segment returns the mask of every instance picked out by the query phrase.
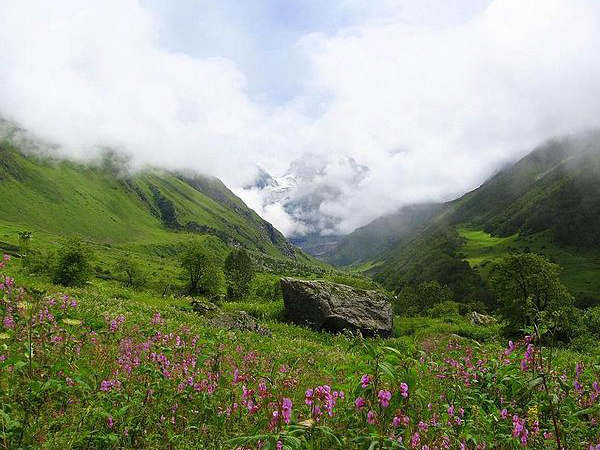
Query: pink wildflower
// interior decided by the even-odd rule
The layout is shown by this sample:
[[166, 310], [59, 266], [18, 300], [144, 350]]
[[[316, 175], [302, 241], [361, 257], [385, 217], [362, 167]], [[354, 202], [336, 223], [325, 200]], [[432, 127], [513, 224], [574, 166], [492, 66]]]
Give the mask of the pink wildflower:
[[361, 384], [362, 388], [365, 388], [371, 383], [372, 379], [370, 375], [363, 375], [361, 379]]
[[376, 413], [372, 410], [369, 410], [368, 414], [367, 415], [367, 422], [372, 425], [373, 425], [378, 422], [377, 421]]
[[364, 398], [362, 397], [357, 397], [355, 401], [355, 405], [356, 409], [362, 409], [366, 404], [366, 402]]
[[391, 399], [392, 395], [390, 391], [384, 390], [380, 390], [378, 393], [378, 398], [380, 403], [383, 408], [387, 408]]

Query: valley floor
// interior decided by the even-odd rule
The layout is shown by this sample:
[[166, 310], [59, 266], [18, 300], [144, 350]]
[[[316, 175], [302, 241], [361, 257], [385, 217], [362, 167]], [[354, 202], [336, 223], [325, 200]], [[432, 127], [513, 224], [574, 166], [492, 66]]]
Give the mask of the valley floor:
[[[596, 358], [565, 350], [542, 349], [535, 342], [521, 341], [508, 345], [498, 340], [498, 326], [476, 327], [461, 316], [395, 318], [396, 338], [366, 340], [350, 334], [330, 335], [283, 323], [281, 302], [252, 301], [223, 304], [225, 310], [247, 310], [272, 332], [272, 336], [214, 328], [201, 316], [190, 310], [189, 299], [165, 297], [124, 288], [115, 282], [96, 279], [83, 288], [59, 288], [40, 278], [26, 276], [15, 259], [6, 262], [1, 280], [3, 328], [0, 337], [0, 448], [278, 448], [287, 449], [446, 448], [556, 448], [553, 412], [558, 415], [559, 438], [566, 448], [586, 448], [600, 440]], [[540, 374], [548, 375], [549, 390], [542, 389]], [[542, 368], [552, 360], [550, 373]]]

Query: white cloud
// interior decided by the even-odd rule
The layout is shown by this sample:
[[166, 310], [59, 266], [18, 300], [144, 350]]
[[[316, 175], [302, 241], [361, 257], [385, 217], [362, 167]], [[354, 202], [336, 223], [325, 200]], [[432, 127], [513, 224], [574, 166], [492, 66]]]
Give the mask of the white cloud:
[[[503, 162], [522, 154], [547, 137], [597, 125], [600, 118], [600, 4], [593, 0], [495, 0], [480, 14], [460, 16], [442, 0], [419, 2], [386, 2], [370, 11], [365, 21], [335, 32], [307, 34], [287, 50], [298, 55], [295, 61], [305, 61], [299, 94], [284, 104], [257, 103], [248, 93], [246, 76], [232, 59], [195, 57], [165, 49], [160, 43], [161, 23], [135, 0], [106, 0], [102, 2], [68, 0], [49, 2], [26, 0], [0, 3], [0, 113], [49, 140], [62, 144], [64, 153], [82, 158], [101, 145], [117, 147], [133, 155], [137, 163], [176, 168], [191, 168], [219, 176], [269, 220], [289, 235], [325, 228], [327, 232], [346, 232], [406, 203], [444, 199], [475, 186]], [[265, 192], [241, 190], [254, 174], [257, 163], [273, 174], [283, 174], [292, 161], [305, 160], [306, 153], [317, 154], [325, 172], [292, 188], [286, 197], [293, 204], [319, 200], [310, 210], [295, 210], [281, 203], [265, 203]], [[358, 180], [348, 158], [370, 169]], [[339, 0], [355, 11], [361, 11], [355, 0]]]

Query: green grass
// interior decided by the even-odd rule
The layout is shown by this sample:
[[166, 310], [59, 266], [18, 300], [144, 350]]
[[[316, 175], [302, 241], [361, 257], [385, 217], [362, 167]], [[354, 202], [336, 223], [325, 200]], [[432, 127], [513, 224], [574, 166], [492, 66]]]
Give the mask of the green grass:
[[463, 225], [456, 228], [460, 235], [465, 241], [462, 251], [471, 266], [478, 269], [483, 276], [487, 277], [492, 265], [510, 251], [529, 251], [541, 254], [562, 266], [561, 279], [573, 294], [577, 296], [589, 296], [600, 300], [600, 251], [580, 249], [554, 245], [546, 232], [523, 236], [517, 234], [506, 237], [494, 237], [484, 231]]

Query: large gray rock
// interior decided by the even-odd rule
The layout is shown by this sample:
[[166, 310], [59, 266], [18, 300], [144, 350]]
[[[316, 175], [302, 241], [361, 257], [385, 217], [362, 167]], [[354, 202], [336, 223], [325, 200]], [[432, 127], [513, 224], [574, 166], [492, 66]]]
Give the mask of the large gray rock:
[[389, 336], [393, 333], [393, 313], [391, 304], [385, 295], [376, 291], [358, 289], [344, 285], [321, 281], [308, 281], [289, 278], [281, 278], [281, 284], [287, 318], [293, 322], [321, 330], [340, 331], [344, 329], [359, 330], [365, 335], [370, 336], [374, 335]]

